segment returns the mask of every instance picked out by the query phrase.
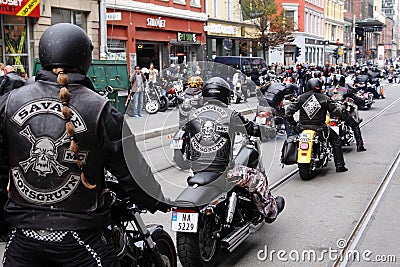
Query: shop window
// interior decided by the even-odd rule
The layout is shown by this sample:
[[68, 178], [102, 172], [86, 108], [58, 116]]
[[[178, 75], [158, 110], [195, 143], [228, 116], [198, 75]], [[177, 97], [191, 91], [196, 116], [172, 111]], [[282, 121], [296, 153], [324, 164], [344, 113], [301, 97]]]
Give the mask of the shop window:
[[9, 65], [13, 66], [18, 73], [29, 73], [28, 66], [28, 62], [27, 31], [27, 26], [25, 17], [9, 16], [4, 16], [3, 34], [4, 38], [5, 65]]
[[87, 29], [87, 15], [85, 12], [67, 9], [55, 8], [51, 8], [52, 12], [51, 23], [53, 25], [59, 23], [72, 23], [80, 27], [86, 31]]
[[107, 59], [118, 60], [126, 60], [126, 41], [124, 40], [107, 40], [107, 47], [108, 51], [107, 55]]

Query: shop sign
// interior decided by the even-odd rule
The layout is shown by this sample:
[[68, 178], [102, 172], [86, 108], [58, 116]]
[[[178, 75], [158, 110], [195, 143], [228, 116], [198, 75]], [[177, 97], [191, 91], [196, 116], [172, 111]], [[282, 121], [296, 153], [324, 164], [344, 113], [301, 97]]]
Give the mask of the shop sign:
[[232, 35], [236, 35], [238, 32], [238, 27], [232, 26], [226, 26], [219, 24], [212, 24], [204, 26], [204, 31], [212, 33], [223, 34]]
[[40, 17], [40, 0], [0, 0], [0, 14], [4, 14], [18, 16]]
[[183, 41], [196, 43], [197, 42], [196, 38], [196, 34], [194, 33], [184, 33], [178, 32], [177, 35], [177, 41], [182, 42], [183, 42]]
[[110, 13], [107, 13], [106, 16], [106, 20], [114, 20], [114, 21], [118, 20], [122, 20], [122, 13], [120, 12], [114, 12]]
[[160, 16], [159, 18], [156, 19], [152, 18], [147, 18], [147, 26], [153, 27], [164, 28], [166, 27], [166, 20], [162, 20]]

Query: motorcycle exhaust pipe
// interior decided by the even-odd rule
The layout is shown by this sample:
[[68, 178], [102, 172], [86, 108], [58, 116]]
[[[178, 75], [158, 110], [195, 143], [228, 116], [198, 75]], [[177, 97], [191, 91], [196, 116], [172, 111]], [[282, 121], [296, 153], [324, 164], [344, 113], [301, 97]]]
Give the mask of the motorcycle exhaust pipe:
[[234, 231], [226, 237], [221, 241], [222, 245], [230, 252], [234, 251], [250, 234], [250, 222], [242, 227]]

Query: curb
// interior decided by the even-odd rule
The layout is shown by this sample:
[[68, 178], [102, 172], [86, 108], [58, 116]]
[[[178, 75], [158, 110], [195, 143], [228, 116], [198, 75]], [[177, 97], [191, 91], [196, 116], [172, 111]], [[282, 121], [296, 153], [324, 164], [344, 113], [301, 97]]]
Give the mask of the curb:
[[[159, 128], [151, 129], [151, 130], [139, 133], [136, 133], [135, 136], [136, 141], [142, 141], [146, 139], [152, 138], [164, 135], [171, 134], [177, 132], [179, 128], [178, 124], [174, 124], [176, 125], [172, 125], [165, 128]], [[256, 112], [257, 108], [249, 108], [238, 111], [243, 115], [248, 115], [253, 113]]]

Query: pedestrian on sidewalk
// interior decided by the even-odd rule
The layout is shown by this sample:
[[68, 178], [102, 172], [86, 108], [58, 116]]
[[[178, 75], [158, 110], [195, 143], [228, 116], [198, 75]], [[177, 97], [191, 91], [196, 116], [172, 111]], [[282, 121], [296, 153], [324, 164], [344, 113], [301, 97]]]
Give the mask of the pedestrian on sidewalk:
[[143, 97], [145, 86], [146, 78], [139, 66], [136, 66], [134, 72], [132, 73], [130, 77], [131, 89], [131, 99], [133, 107], [133, 117], [138, 118], [142, 118], [144, 117], [142, 113], [143, 103]]

